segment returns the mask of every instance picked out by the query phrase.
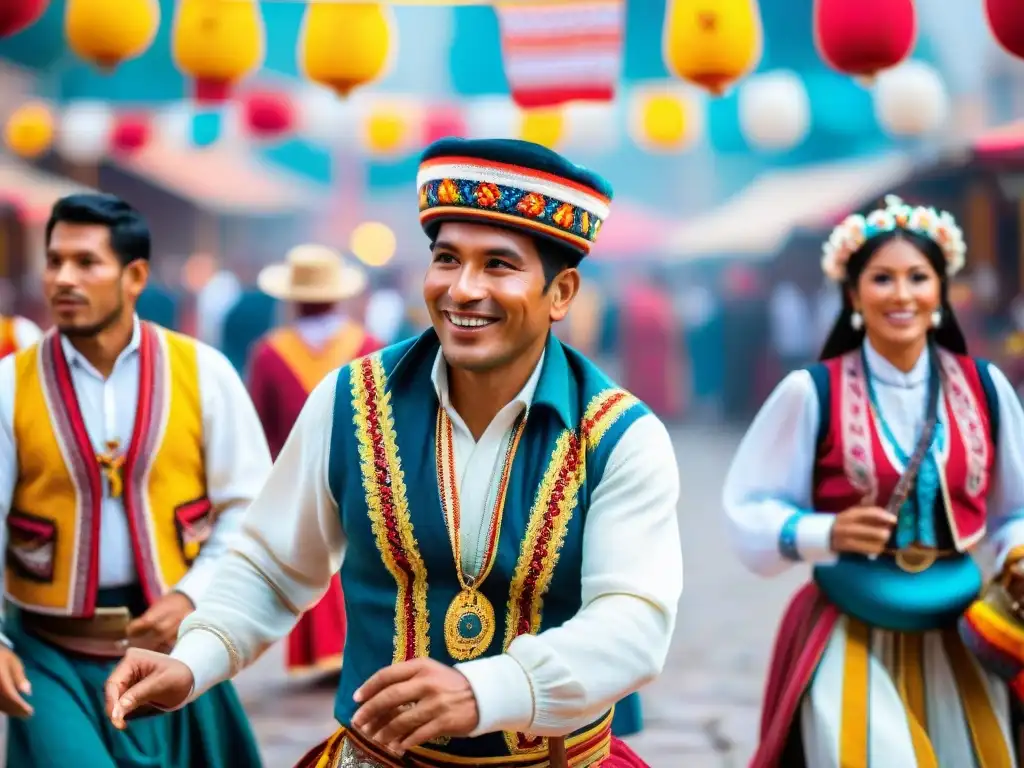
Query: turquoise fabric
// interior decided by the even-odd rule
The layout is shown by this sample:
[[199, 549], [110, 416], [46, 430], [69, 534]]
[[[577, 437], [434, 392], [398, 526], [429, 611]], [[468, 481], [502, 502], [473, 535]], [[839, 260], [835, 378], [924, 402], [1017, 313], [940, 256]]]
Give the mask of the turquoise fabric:
[[612, 725], [612, 734], [620, 739], [637, 734], [643, 730], [642, 706], [639, 693], [633, 693], [616, 704]]
[[[348, 724], [355, 710], [352, 693], [374, 672], [392, 663], [395, 642], [396, 582], [382, 560], [368, 510], [361, 474], [359, 448], [353, 428], [354, 411], [349, 366], [339, 375], [329, 465], [329, 484], [338, 504], [349, 544], [341, 574], [347, 614], [361, 619], [349, 625], [345, 660], [335, 710], [339, 723]], [[460, 588], [439, 498], [436, 475], [435, 428], [438, 403], [430, 373], [440, 345], [432, 329], [416, 338], [387, 348], [379, 354], [385, 374], [414, 534], [428, 576], [429, 656], [450, 665], [457, 662], [448, 653], [443, 634], [446, 609]], [[560, 437], [578, 428], [588, 402], [615, 385], [587, 360], [551, 336], [533, 402], [511, 471], [495, 565], [480, 591], [494, 605], [497, 623], [495, 638], [485, 655], [500, 654], [503, 649], [509, 592], [534, 500]], [[559, 626], [577, 613], [580, 607], [583, 528], [592, 492], [601, 479], [610, 452], [627, 427], [649, 410], [638, 402], [623, 413], [586, 455], [586, 480], [572, 514], [548, 591], [544, 596], [540, 631]], [[466, 758], [508, 754], [502, 734], [490, 734], [472, 739], [455, 739], [440, 749]]]
[[76, 767], [87, 768], [261, 768], [260, 753], [238, 696], [230, 682], [218, 685], [193, 703], [175, 712], [132, 720], [125, 732], [116, 730], [105, 715], [104, 686], [116, 662], [80, 657], [63, 651], [24, 632], [17, 609], [9, 608], [4, 627], [24, 665], [33, 692], [27, 699], [36, 711], [27, 719], [9, 718], [7, 765], [13, 768], [36, 766], [40, 768]]
[[981, 571], [971, 556], [964, 554], [939, 559], [926, 570], [916, 573], [904, 572], [889, 555], [872, 560], [862, 555], [842, 554], [835, 564], [815, 567], [813, 571], [814, 580], [825, 595], [840, 611], [880, 628], [898, 631], [923, 631], [952, 626], [972, 601], [980, 594], [983, 582]]

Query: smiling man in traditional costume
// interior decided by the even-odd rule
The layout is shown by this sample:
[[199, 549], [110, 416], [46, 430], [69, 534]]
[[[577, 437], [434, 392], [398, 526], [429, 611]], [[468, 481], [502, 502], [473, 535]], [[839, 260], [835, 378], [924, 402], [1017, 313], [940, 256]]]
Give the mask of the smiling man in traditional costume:
[[[371, 353], [383, 346], [357, 322], [342, 313], [338, 304], [361, 294], [367, 282], [364, 271], [344, 261], [336, 251], [320, 245], [303, 245], [290, 250], [284, 264], [271, 264], [262, 270], [257, 281], [260, 288], [267, 295], [290, 304], [296, 318], [288, 325], [274, 330], [256, 345], [249, 362], [248, 385], [274, 458], [280, 453], [310, 393], [325, 376], [354, 359]], [[340, 579], [336, 573], [327, 592], [318, 604], [305, 613], [287, 639], [286, 667], [293, 675], [313, 670], [325, 673], [340, 671], [346, 623]]]
[[133, 650], [110, 679], [108, 705], [115, 725], [142, 704], [176, 707], [246, 666], [290, 630], [303, 608], [317, 601], [340, 564], [347, 609], [360, 620], [350, 623], [335, 713], [342, 729], [308, 755], [301, 765], [394, 766], [644, 766], [610, 731], [613, 704], [659, 675], [667, 655], [683, 581], [676, 508], [679, 483], [672, 442], [665, 427], [644, 405], [551, 335], [551, 324], [565, 318], [579, 286], [579, 265], [608, 213], [611, 193], [605, 181], [544, 148], [527, 142], [445, 140], [428, 147], [418, 176], [420, 220], [431, 242], [423, 293], [434, 326], [421, 335], [349, 364], [315, 388], [261, 495], [248, 512], [238, 555], [223, 559], [214, 587], [187, 621], [171, 657]]
[[218, 686], [177, 713], [140, 719], [126, 731], [116, 730], [103, 715], [103, 684], [129, 645], [165, 653], [173, 644], [180, 623], [212, 582], [213, 565], [270, 470], [270, 459], [259, 421], [237, 373], [216, 350], [137, 318], [133, 309], [149, 274], [150, 236], [145, 220], [125, 202], [108, 195], [82, 194], [57, 201], [46, 229], [47, 259], [42, 282], [57, 326], [37, 344], [0, 361], [0, 513], [7, 525], [5, 589], [9, 603], [0, 652], [0, 710], [9, 715], [8, 766], [87, 766], [91, 768], [219, 768], [259, 766], [260, 758], [238, 699], [231, 686]]

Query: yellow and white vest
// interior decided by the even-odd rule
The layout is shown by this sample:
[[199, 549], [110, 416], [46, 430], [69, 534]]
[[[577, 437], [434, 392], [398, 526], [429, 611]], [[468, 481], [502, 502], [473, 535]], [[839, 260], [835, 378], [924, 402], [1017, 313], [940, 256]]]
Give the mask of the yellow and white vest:
[[[19, 473], [9, 514], [6, 571], [6, 596], [17, 605], [36, 612], [86, 618], [94, 613], [98, 587], [100, 518], [104, 487], [101, 467], [83, 421], [59, 335], [51, 332], [38, 344], [15, 354], [14, 433]], [[123, 501], [131, 532], [136, 567], [148, 601], [157, 600], [183, 577], [211, 532], [215, 516], [206, 492], [202, 411], [195, 341], [149, 323], [141, 323], [139, 393], [133, 433], [119, 474]]]

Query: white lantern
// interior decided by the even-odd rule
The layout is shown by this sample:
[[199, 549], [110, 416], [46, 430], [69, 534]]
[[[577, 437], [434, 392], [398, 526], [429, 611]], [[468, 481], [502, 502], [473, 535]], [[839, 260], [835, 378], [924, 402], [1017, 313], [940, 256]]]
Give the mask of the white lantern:
[[354, 102], [358, 93], [343, 101], [337, 94], [322, 86], [310, 84], [301, 89], [296, 100], [298, 111], [298, 131], [313, 141], [333, 148], [342, 145], [350, 145], [357, 133], [359, 107]]
[[802, 143], [810, 128], [810, 101], [804, 84], [796, 73], [784, 69], [752, 76], [740, 89], [738, 106], [740, 127], [748, 142], [759, 149], [774, 151], [786, 151]]
[[100, 102], [82, 101], [69, 104], [62, 113], [56, 140], [57, 149], [64, 158], [76, 164], [94, 164], [100, 162], [108, 152], [114, 123], [114, 115], [106, 105]]
[[192, 145], [193, 108], [186, 102], [179, 102], [163, 108], [155, 114], [153, 121], [153, 132], [154, 144], [167, 146], [177, 149], [186, 149]]
[[565, 146], [577, 155], [592, 157], [601, 155], [614, 151], [619, 143], [620, 116], [615, 102], [607, 103], [594, 103], [578, 102], [566, 105], [566, 135], [564, 141]]
[[932, 67], [922, 61], [910, 60], [879, 74], [874, 94], [874, 101], [876, 118], [885, 131], [895, 136], [921, 136], [935, 131], [943, 126], [949, 115], [949, 100], [945, 85], [939, 73]]
[[466, 111], [467, 134], [469, 138], [516, 138], [521, 120], [519, 108], [507, 97], [482, 97], [470, 101]]

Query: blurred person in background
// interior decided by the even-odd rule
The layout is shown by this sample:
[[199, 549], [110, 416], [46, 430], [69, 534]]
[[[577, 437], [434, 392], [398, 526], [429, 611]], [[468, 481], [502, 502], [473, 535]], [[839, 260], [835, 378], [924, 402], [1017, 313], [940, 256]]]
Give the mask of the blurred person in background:
[[270, 471], [270, 456], [255, 412], [238, 375], [217, 350], [137, 318], [134, 307], [149, 278], [150, 236], [146, 222], [130, 205], [110, 195], [80, 194], [58, 200], [46, 227], [46, 263], [42, 281], [57, 329], [41, 342], [0, 361], [0, 514], [5, 519], [7, 536], [5, 588], [8, 606], [0, 640], [0, 710], [9, 715], [7, 766], [88, 766], [92, 768], [246, 768], [260, 765], [260, 756], [238, 697], [230, 685], [217, 686], [179, 712], [137, 720], [127, 732], [116, 730], [103, 715], [103, 690], [106, 679], [128, 646], [166, 653], [174, 643], [178, 626], [212, 582], [214, 561], [225, 552], [245, 510]]
[[400, 279], [398, 271], [379, 276], [377, 284], [368, 299], [365, 311], [365, 323], [369, 333], [386, 345], [392, 344], [404, 338], [401, 334], [406, 315], [405, 301], [400, 289]]
[[603, 179], [528, 141], [444, 139], [426, 149], [417, 180], [421, 223], [432, 244], [422, 292], [433, 324], [425, 333], [368, 357], [322, 380], [307, 402], [261, 496], [251, 505], [236, 556], [225, 560], [216, 584], [168, 656], [133, 650], [111, 678], [108, 705], [113, 723], [147, 702], [174, 708], [246, 666], [293, 627], [300, 611], [324, 593], [339, 567], [351, 614], [335, 714], [342, 728], [303, 759], [301, 766], [347, 766], [558, 765], [639, 768], [646, 764], [610, 732], [614, 703], [657, 677], [666, 659], [682, 587], [682, 561], [677, 519], [678, 471], [669, 431], [652, 412], [550, 333], [568, 312], [580, 282], [578, 269], [610, 207], [611, 190]]
[[779, 629], [763, 705], [760, 744], [751, 768], [850, 768], [871, 766], [1017, 766], [1007, 686], [980, 666], [979, 644], [966, 645], [956, 627], [974, 609], [984, 581], [970, 551], [982, 540], [993, 547], [996, 568], [1017, 601], [1024, 592], [1024, 411], [1004, 375], [991, 364], [971, 357], [949, 298], [949, 279], [964, 265], [963, 235], [950, 214], [908, 205], [889, 195], [881, 208], [845, 219], [830, 236], [822, 264], [827, 275], [841, 286], [843, 303], [817, 364], [789, 374], [770, 396], [743, 439], [725, 482], [724, 504], [741, 561], [755, 573], [770, 578], [801, 562], [813, 566], [813, 580], [793, 598]]
[[[290, 324], [274, 330], [255, 344], [248, 366], [248, 387], [263, 426], [272, 455], [275, 459], [283, 447], [309, 395], [325, 376], [355, 359], [375, 351], [383, 346], [358, 323], [342, 311], [341, 303], [360, 295], [366, 286], [366, 274], [361, 268], [345, 262], [336, 251], [320, 245], [304, 245], [291, 249], [284, 264], [270, 264], [258, 275], [257, 284], [265, 294], [288, 304], [294, 318]], [[290, 673], [297, 674], [313, 671], [336, 674], [341, 668], [346, 622], [344, 603], [339, 576], [334, 575], [328, 590], [319, 603], [304, 614], [288, 638], [286, 664]]]
[[0, 315], [0, 358], [29, 347], [38, 342], [43, 337], [43, 332], [35, 323], [24, 317], [8, 315]]

